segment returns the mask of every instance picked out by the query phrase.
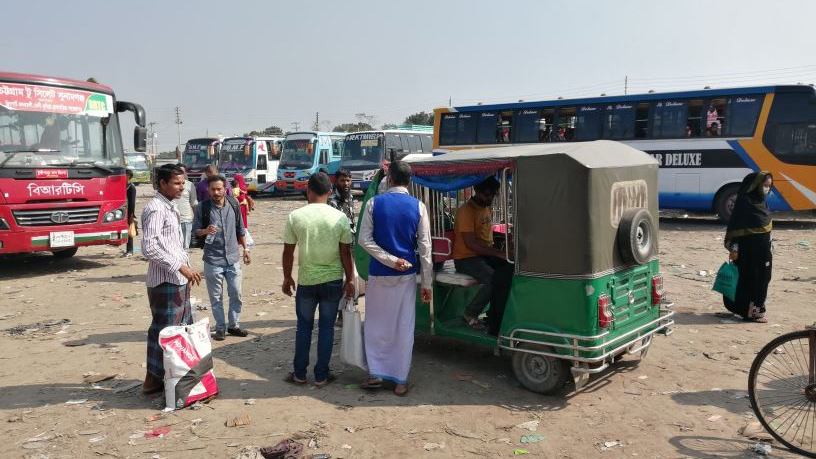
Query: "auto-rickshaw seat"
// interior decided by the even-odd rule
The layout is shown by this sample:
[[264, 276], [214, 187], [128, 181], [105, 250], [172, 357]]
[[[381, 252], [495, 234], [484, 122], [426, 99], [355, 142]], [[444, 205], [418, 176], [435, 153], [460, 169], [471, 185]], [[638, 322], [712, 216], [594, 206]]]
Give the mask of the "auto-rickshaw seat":
[[478, 285], [478, 281], [474, 278], [466, 274], [460, 273], [456, 271], [453, 260], [448, 260], [444, 262], [442, 269], [437, 271], [435, 274], [435, 282], [455, 286], [468, 287]]

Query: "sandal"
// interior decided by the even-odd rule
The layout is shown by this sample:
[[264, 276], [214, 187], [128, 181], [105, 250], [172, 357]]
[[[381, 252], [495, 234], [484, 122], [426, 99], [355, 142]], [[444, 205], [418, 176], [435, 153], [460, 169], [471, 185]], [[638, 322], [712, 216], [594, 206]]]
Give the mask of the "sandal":
[[407, 395], [413, 387], [415, 385], [411, 384], [407, 384], [405, 385], [404, 386], [404, 390], [400, 392], [396, 389], [398, 388], [396, 386], [393, 391], [396, 396], [403, 397]]
[[321, 388], [336, 380], [336, 376], [332, 373], [330, 372], [325, 380], [319, 381], [315, 381], [314, 385], [318, 388]]
[[381, 379], [369, 379], [359, 385], [361, 389], [368, 390], [377, 390], [381, 388], [382, 388], [383, 380]]
[[486, 327], [482, 321], [477, 318], [473, 317], [466, 317], [466, 316], [462, 318], [469, 329], [476, 331], [484, 331]]
[[306, 384], [307, 382], [305, 379], [301, 380], [295, 377], [294, 372], [289, 372], [285, 378], [282, 380], [285, 382], [293, 384], [298, 386], [302, 386]]

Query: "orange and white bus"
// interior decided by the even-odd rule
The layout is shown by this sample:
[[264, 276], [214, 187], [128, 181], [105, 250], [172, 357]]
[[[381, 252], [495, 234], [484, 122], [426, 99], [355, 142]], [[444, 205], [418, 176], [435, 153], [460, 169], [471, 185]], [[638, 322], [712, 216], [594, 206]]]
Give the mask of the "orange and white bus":
[[574, 142], [604, 139], [620, 141], [650, 154], [659, 162], [660, 208], [716, 212], [724, 221], [729, 218], [740, 182], [747, 173], [760, 170], [771, 171], [774, 176], [774, 187], [768, 201], [772, 211], [799, 211], [816, 209], [816, 93], [811, 85], [752, 87], [632, 95], [443, 108], [435, 109], [434, 150], [456, 150], [491, 146], [555, 142]]

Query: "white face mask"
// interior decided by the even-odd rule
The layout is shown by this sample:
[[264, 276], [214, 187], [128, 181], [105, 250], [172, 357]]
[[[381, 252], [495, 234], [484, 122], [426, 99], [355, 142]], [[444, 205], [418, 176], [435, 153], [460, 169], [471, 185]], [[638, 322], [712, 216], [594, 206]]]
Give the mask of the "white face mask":
[[763, 191], [766, 196], [770, 194], [771, 191], [771, 187], [767, 186], [764, 186], [763, 189]]

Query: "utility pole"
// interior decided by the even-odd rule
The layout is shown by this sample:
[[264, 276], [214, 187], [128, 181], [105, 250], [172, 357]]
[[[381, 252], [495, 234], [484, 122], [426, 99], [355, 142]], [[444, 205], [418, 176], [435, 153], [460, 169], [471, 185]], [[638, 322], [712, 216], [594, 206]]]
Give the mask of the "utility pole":
[[180, 115], [180, 107], [176, 106], [178, 107], [175, 107], [175, 117], [176, 115], [175, 123], [177, 126], [177, 131], [178, 141], [177, 146], [179, 146], [181, 142], [180, 141], [180, 126], [182, 122]]
[[293, 131], [295, 132], [299, 131], [300, 122], [292, 122]]
[[316, 112], [316, 116], [315, 121], [313, 126], [313, 130], [315, 131], [319, 131], [319, 112]]
[[448, 106], [451, 107], [452, 105], [452, 98], [453, 97], [449, 96], [449, 101]]
[[628, 90], [628, 76], [629, 75], [625, 76], [624, 90], [624, 94], [626, 95]]
[[149, 122], [148, 125], [149, 129], [150, 145], [150, 151], [155, 158], [156, 153], [155, 142], [155, 125], [159, 123], [155, 122]]

